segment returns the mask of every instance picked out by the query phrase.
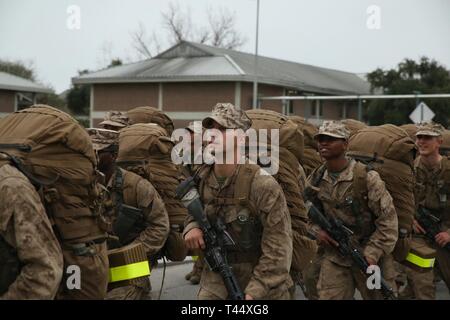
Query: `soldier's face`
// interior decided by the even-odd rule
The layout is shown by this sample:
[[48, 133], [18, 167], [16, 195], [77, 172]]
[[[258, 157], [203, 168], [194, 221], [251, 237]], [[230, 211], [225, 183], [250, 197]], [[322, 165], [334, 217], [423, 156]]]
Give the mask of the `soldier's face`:
[[245, 144], [245, 133], [240, 129], [229, 129], [225, 128], [218, 123], [214, 123], [210, 129], [216, 129], [219, 134], [211, 136], [210, 144], [214, 149], [214, 155], [223, 161], [228, 161], [225, 163], [235, 163], [240, 156], [240, 146]]
[[321, 135], [317, 137], [317, 140], [319, 152], [322, 158], [326, 160], [330, 160], [341, 157], [347, 149], [348, 144], [346, 140], [325, 135]]
[[419, 154], [422, 156], [428, 156], [430, 155], [439, 153], [439, 149], [443, 141], [441, 137], [430, 136], [424, 135], [418, 135], [416, 138], [416, 144], [419, 150]]
[[110, 152], [104, 152], [100, 151], [99, 153], [98, 151], [98, 170], [105, 174], [114, 164], [116, 158], [114, 154]]
[[124, 127], [121, 127], [115, 126], [106, 124], [104, 125], [103, 126], [104, 130], [105, 129], [117, 131], [119, 131]]

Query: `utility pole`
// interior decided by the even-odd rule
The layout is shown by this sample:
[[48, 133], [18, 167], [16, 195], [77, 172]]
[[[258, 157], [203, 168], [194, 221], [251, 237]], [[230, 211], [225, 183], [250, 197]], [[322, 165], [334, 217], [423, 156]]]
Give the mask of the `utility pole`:
[[256, 32], [255, 47], [254, 68], [254, 75], [253, 96], [253, 109], [257, 109], [258, 107], [258, 77], [257, 73], [258, 67], [258, 51], [259, 31], [259, 18], [260, 0], [257, 0], [257, 4], [256, 23]]

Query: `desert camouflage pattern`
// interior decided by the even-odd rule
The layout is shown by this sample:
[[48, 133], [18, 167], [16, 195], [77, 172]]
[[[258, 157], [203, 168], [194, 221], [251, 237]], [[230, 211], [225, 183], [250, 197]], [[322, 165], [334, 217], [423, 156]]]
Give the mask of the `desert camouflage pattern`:
[[319, 128], [319, 130], [317, 134], [315, 134], [314, 138], [316, 138], [321, 135], [331, 136], [331, 137], [343, 139], [348, 140], [350, 136], [350, 132], [346, 127], [341, 121], [324, 121], [322, 125]]
[[87, 130], [93, 144], [94, 150], [99, 151], [103, 150], [107, 148], [114, 147], [118, 148], [119, 136], [119, 131], [97, 128], [88, 128]]
[[445, 130], [445, 128], [440, 124], [430, 121], [428, 122], [423, 122], [416, 126], [417, 128], [416, 136], [422, 135], [427, 136], [442, 136]]
[[111, 112], [107, 112], [104, 118], [104, 122], [103, 120], [99, 125], [103, 127], [103, 126], [108, 125], [113, 127], [117, 127], [117, 129], [120, 129], [126, 127], [130, 124], [129, 119], [125, 112], [119, 111], [109, 111]]
[[241, 129], [245, 131], [251, 127], [252, 123], [251, 119], [247, 115], [243, 110], [236, 108], [233, 104], [229, 103], [219, 103], [214, 106], [211, 115], [202, 120], [202, 124], [204, 128], [211, 128], [214, 122], [216, 122], [226, 129]]
[[[436, 168], [430, 168], [425, 165], [419, 155], [414, 162], [416, 183], [415, 188], [416, 204], [424, 207], [428, 209], [441, 220], [441, 231], [446, 232], [450, 234], [450, 212], [449, 214], [450, 200], [446, 188], [450, 183], [450, 181], [445, 181], [450, 177], [443, 172], [448, 165], [449, 158], [443, 158], [440, 163]], [[413, 297], [417, 299], [435, 299], [434, 269], [420, 272], [406, 266], [406, 272], [410, 286], [413, 292]], [[424, 240], [424, 244], [436, 250], [436, 259], [442, 278], [449, 289], [450, 287], [450, 253], [437, 245]], [[432, 124], [427, 128], [434, 126], [435, 130], [440, 132], [439, 124]], [[421, 235], [414, 235], [416, 241], [420, 239]]]
[[[261, 251], [254, 261], [248, 262], [236, 262], [230, 263], [243, 291], [256, 299], [289, 299], [288, 289], [293, 285], [289, 273], [292, 256], [292, 233], [290, 216], [282, 190], [274, 178], [260, 169], [251, 183], [249, 197], [249, 201], [256, 211], [257, 217], [260, 221], [262, 226], [262, 236], [260, 242]], [[205, 206], [205, 212], [209, 220], [213, 221], [216, 217], [217, 208], [213, 205], [208, 205], [219, 194], [234, 194], [235, 180], [244, 165], [240, 165], [232, 177], [227, 178], [222, 187], [218, 182], [212, 169], [204, 178], [204, 189], [200, 197]], [[206, 267], [201, 275], [200, 288], [198, 299], [226, 299], [228, 294], [220, 274], [213, 272]], [[238, 241], [241, 235], [233, 228], [233, 224], [237, 219], [241, 208], [236, 205], [223, 206], [219, 213], [226, 222], [228, 232], [236, 236], [233, 240]], [[191, 216], [188, 216], [184, 234], [199, 226]]]
[[29, 299], [54, 299], [60, 284], [63, 272], [63, 255], [58, 241], [54, 233], [40, 198], [34, 187], [24, 175], [14, 167], [8, 164], [0, 165], [0, 236], [16, 250], [18, 258], [23, 265], [19, 275], [9, 287], [7, 292], [0, 296], [0, 299], [12, 299], [16, 300]]
[[[145, 219], [142, 231], [134, 233], [129, 237], [133, 239], [131, 243], [140, 243], [144, 245], [149, 259], [154, 259], [156, 255], [162, 248], [167, 238], [169, 231], [169, 218], [163, 202], [157, 191], [149, 181], [131, 172], [122, 169], [118, 169], [122, 171], [123, 179], [123, 188], [124, 204], [143, 210]], [[116, 300], [131, 299], [136, 300], [150, 299], [150, 289], [151, 291], [150, 279], [143, 279], [138, 285], [116, 288], [108, 292], [107, 299]], [[106, 210], [105, 215], [109, 228], [108, 233], [113, 234], [112, 226], [118, 214], [115, 209], [116, 195], [113, 189], [114, 174], [108, 183], [105, 194], [105, 198]]]
[[[372, 223], [374, 231], [370, 235], [361, 249], [364, 256], [373, 259], [383, 270], [383, 264], [388, 264], [382, 272], [389, 273], [394, 277], [393, 271], [393, 262], [390, 254], [393, 250], [398, 237], [398, 220], [393, 201], [378, 173], [372, 170], [368, 172], [367, 177], [368, 198], [367, 203], [372, 215], [372, 219], [365, 223]], [[343, 257], [334, 247], [320, 245], [320, 249], [322, 261], [318, 284], [319, 299], [352, 299], [355, 286], [359, 289], [364, 298], [369, 299], [375, 298], [374, 292], [368, 292], [365, 283], [365, 277], [359, 277], [350, 257]], [[356, 161], [350, 160], [349, 165], [339, 175], [335, 182], [326, 170], [319, 184], [318, 198], [322, 202], [325, 214], [335, 216], [351, 229], [356, 225], [356, 218], [350, 209], [343, 206], [336, 207], [337, 203], [343, 204], [352, 194], [353, 174]], [[312, 224], [313, 233], [321, 230], [319, 226]], [[354, 239], [362, 237], [355, 229]], [[312, 177], [308, 177], [308, 184], [311, 184]], [[386, 274], [382, 275], [389, 281]]]

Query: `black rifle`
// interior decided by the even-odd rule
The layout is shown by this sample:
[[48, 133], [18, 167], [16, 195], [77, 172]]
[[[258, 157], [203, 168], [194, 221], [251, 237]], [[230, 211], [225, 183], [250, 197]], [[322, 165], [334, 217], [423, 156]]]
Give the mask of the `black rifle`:
[[[421, 206], [419, 206], [416, 215], [416, 220], [425, 231], [425, 237], [429, 239], [431, 242], [435, 242], [435, 236], [441, 232], [440, 226], [441, 220], [430, 212], [431, 211]], [[450, 252], [450, 243], [447, 243], [443, 248]]]
[[[327, 217], [310, 201], [311, 205], [308, 214], [311, 221], [320, 226], [325, 231], [339, 244], [337, 248], [341, 255], [346, 256], [350, 256], [357, 267], [361, 270], [364, 275], [367, 275], [367, 272], [369, 265], [360, 250], [351, 243], [351, 237], [353, 232], [344, 225], [339, 219], [332, 217]], [[396, 300], [396, 298], [391, 287], [386, 283], [385, 279], [381, 277], [381, 292], [385, 300]]]
[[230, 300], [244, 300], [244, 294], [240, 287], [231, 267], [227, 264], [225, 246], [235, 244], [231, 237], [227, 232], [224, 225], [219, 220], [215, 228], [211, 225], [203, 211], [203, 206], [201, 202], [195, 181], [193, 177], [189, 177], [176, 188], [176, 197], [182, 201], [184, 206], [188, 209], [188, 213], [192, 216], [199, 225], [203, 233], [206, 246], [204, 253], [206, 261], [210, 267], [212, 271], [219, 272], [227, 289]]

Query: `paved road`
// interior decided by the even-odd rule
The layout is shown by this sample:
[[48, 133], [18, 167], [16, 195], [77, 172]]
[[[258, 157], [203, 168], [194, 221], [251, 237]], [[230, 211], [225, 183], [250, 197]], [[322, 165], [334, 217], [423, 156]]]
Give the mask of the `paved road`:
[[[163, 290], [161, 294], [161, 300], [183, 300], [196, 299], [196, 295], [198, 291], [198, 285], [193, 285], [184, 279], [185, 274], [186, 274], [192, 270], [192, 261], [188, 260], [183, 263], [179, 264], [170, 263], [166, 268]], [[163, 272], [162, 262], [156, 269], [152, 270], [151, 279], [153, 291], [152, 293], [153, 299], [158, 299]], [[437, 284], [437, 299], [442, 300], [450, 300], [450, 296], [444, 283], [442, 281]], [[296, 300], [305, 300], [305, 298], [299, 287], [297, 287], [296, 294]], [[359, 293], [354, 298], [360, 299]]]

